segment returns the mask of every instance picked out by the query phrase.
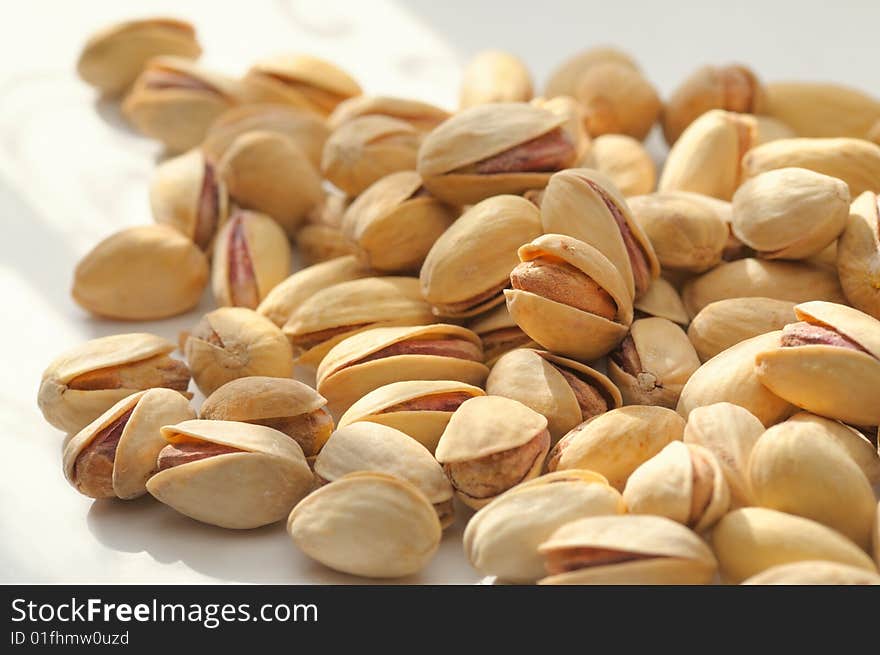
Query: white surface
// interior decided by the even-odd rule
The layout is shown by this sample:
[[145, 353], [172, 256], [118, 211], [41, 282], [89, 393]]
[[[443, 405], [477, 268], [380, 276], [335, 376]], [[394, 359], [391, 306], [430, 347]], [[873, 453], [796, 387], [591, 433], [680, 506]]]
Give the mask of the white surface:
[[[97, 102], [90, 88], [77, 81], [72, 68], [82, 42], [94, 29], [123, 18], [167, 13], [195, 21], [208, 65], [238, 75], [257, 57], [281, 51], [305, 51], [334, 60], [354, 74], [368, 93], [408, 95], [452, 107], [456, 98], [459, 64], [482, 47], [505, 47], [526, 59], [540, 82], [563, 57], [590, 45], [616, 44], [632, 52], [664, 94], [699, 64], [737, 60], [753, 65], [765, 79], [828, 79], [876, 90], [880, 85], [876, 53], [880, 6], [875, 0], [844, 1], [726, 2], [492, 2], [277, 0], [225, 3], [202, 1], [36, 0], [20, 3], [2, 0], [4, 33], [0, 43], [0, 282], [2, 295], [0, 396], [0, 582], [193, 583], [222, 581], [271, 583], [359, 581], [316, 565], [294, 550], [280, 524], [244, 534], [202, 526], [147, 498], [132, 502], [92, 502], [68, 488], [60, 469], [62, 435], [44, 423], [34, 401], [42, 369], [59, 352], [90, 338], [125, 331], [151, 331], [173, 339], [213, 305], [207, 293], [198, 311], [155, 324], [125, 324], [92, 320], [70, 301], [68, 291], [75, 262], [98, 240], [121, 227], [150, 221], [145, 186], [160, 149], [126, 130], [113, 106]], [[446, 535], [439, 555], [416, 582], [474, 582], [480, 578], [464, 563], [459, 528]]]

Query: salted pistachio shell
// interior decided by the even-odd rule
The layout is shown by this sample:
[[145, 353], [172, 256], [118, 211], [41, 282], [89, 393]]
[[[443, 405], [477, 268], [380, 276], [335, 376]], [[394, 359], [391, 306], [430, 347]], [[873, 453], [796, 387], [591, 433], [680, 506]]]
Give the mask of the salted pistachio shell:
[[247, 308], [237, 307], [223, 307], [206, 314], [186, 337], [184, 345], [184, 353], [197, 386], [207, 396], [229, 381], [246, 376], [291, 377], [293, 363], [290, 343], [278, 327], [268, 319]]
[[347, 239], [340, 228], [322, 224], [313, 224], [309, 223], [299, 228], [294, 239], [297, 251], [304, 262], [308, 265], [314, 265], [357, 253], [357, 247]]
[[174, 344], [161, 337], [145, 333], [130, 333], [97, 338], [69, 350], [52, 361], [43, 373], [38, 394], [38, 405], [45, 419], [57, 428], [71, 434], [78, 432], [122, 399], [144, 389], [163, 386], [185, 394], [191, 377], [185, 363], [172, 359], [169, 355], [174, 349]]
[[505, 582], [520, 583], [532, 583], [544, 576], [543, 558], [538, 552], [538, 548], [556, 529], [574, 520], [591, 516], [624, 513], [625, 506], [619, 493], [607, 484], [601, 476], [579, 478], [572, 476], [545, 482], [543, 476], [514, 487], [479, 510], [468, 523], [464, 533], [464, 548], [471, 565], [485, 575], [492, 575]]
[[483, 201], [466, 210], [435, 242], [428, 253], [420, 271], [420, 282], [422, 294], [440, 316], [461, 317], [479, 314], [504, 302], [501, 290], [508, 285], [510, 272], [518, 264], [517, 249], [541, 234], [540, 213], [533, 204], [523, 198], [503, 194]]
[[277, 522], [286, 517], [297, 502], [311, 490], [313, 476], [299, 445], [285, 434], [265, 426], [229, 421], [190, 420], [161, 428], [162, 435], [170, 446], [223, 446], [222, 453], [183, 462], [163, 469], [161, 452], [159, 458], [160, 470], [147, 481], [147, 489], [156, 499], [183, 514], [201, 522], [232, 529], [250, 529]]
[[450, 380], [405, 380], [385, 385], [371, 391], [355, 402], [339, 419], [339, 428], [365, 421], [391, 427], [409, 436], [433, 453], [448, 422], [456, 408], [468, 398], [485, 395], [484, 391], [478, 387], [462, 382]]
[[795, 321], [794, 302], [758, 297], [739, 297], [714, 301], [702, 308], [691, 321], [687, 333], [700, 359], [705, 362], [726, 349], [747, 339], [776, 330], [780, 330], [787, 324]]
[[657, 168], [650, 154], [641, 142], [629, 136], [621, 134], [605, 134], [593, 140], [591, 150], [595, 163], [595, 168], [612, 180], [615, 185], [625, 197], [629, 197], [649, 193], [654, 189], [657, 179]]
[[691, 530], [665, 517], [641, 515], [605, 515], [576, 520], [560, 527], [539, 547], [539, 552], [544, 556], [550, 576], [541, 580], [539, 584], [708, 584], [716, 573], [717, 562], [708, 546]]
[[377, 473], [352, 473], [315, 491], [295, 507], [288, 520], [287, 530], [294, 543], [310, 557], [335, 570], [371, 578], [391, 578], [412, 575], [424, 568], [434, 555], [442, 538], [442, 529], [436, 513], [429, 500], [411, 483], [389, 475]]
[[654, 87], [640, 71], [627, 63], [606, 60], [588, 67], [577, 79], [571, 94], [584, 106], [586, 129], [591, 136], [596, 137], [611, 133], [628, 135], [641, 141], [645, 138], [660, 114], [662, 103]]
[[844, 137], [863, 138], [875, 122], [880, 120], [880, 101], [862, 91], [839, 84], [807, 82], [773, 82], [766, 85], [767, 99], [767, 113], [785, 122], [801, 137]]
[[380, 96], [360, 95], [345, 100], [336, 107], [327, 119], [327, 125], [330, 130], [335, 130], [343, 124], [358, 117], [375, 115], [384, 116], [407, 122], [419, 132], [429, 132], [451, 116], [448, 111], [428, 103], [412, 99], [387, 96]]
[[557, 443], [550, 455], [548, 470], [589, 469], [604, 475], [612, 486], [622, 491], [631, 473], [640, 465], [655, 455], [671, 441], [681, 440], [685, 424], [684, 419], [670, 409], [653, 406], [632, 406], [615, 409], [595, 417], [574, 428]]
[[[595, 160], [592, 153], [590, 136], [587, 132], [584, 123], [584, 108], [579, 102], [570, 96], [558, 96], [550, 98], [540, 97], [533, 98], [529, 104], [544, 109], [565, 119], [561, 129], [575, 146], [576, 153], [574, 166], [581, 167], [595, 167]], [[526, 196], [531, 193], [540, 193], [539, 189], [526, 192]]]
[[493, 366], [501, 356], [510, 351], [519, 348], [537, 348], [538, 344], [522, 331], [512, 318], [505, 304], [501, 304], [489, 311], [472, 319], [467, 326], [480, 337], [484, 353], [485, 362], [487, 366]]
[[487, 103], [518, 102], [530, 101], [533, 92], [531, 76], [524, 62], [511, 53], [499, 50], [485, 50], [472, 57], [465, 67], [459, 93], [459, 105], [462, 109]]
[[836, 264], [841, 286], [848, 302], [854, 307], [876, 318], [880, 318], [880, 198], [874, 191], [866, 191], [853, 201], [846, 227], [837, 244]]
[[859, 467], [869, 482], [873, 485], [880, 483], [880, 454], [872, 442], [859, 431], [843, 423], [806, 412], [799, 412], [788, 419], [787, 423], [806, 423], [821, 432], [828, 439], [844, 449], [850, 457]]
[[208, 279], [208, 262], [203, 252], [188, 238], [167, 225], [147, 225], [127, 228], [117, 232], [104, 239], [80, 260], [75, 269], [71, 294], [79, 305], [92, 313], [103, 317], [124, 320], [155, 320], [181, 314], [197, 305]]
[[77, 64], [77, 72], [81, 78], [107, 96], [117, 96], [126, 90], [135, 80], [149, 60], [156, 56], [173, 55], [196, 59], [201, 53], [201, 48], [197, 40], [194, 27], [188, 22], [173, 18], [156, 17], [113, 24], [98, 31], [89, 38], [80, 54]]
[[816, 560], [805, 560], [771, 567], [745, 580], [740, 584], [747, 585], [835, 585], [880, 585], [880, 576], [864, 569], [839, 563]]
[[633, 301], [636, 319], [648, 316], [653, 316], [670, 320], [682, 326], [687, 326], [690, 319], [679, 294], [675, 287], [662, 276], [653, 280], [645, 293]]
[[133, 499], [146, 493], [146, 481], [155, 472], [157, 455], [166, 444], [159, 431], [162, 426], [196, 418], [185, 395], [171, 389], [155, 388], [132, 394], [122, 399], [74, 436], [66, 445], [63, 456], [63, 467], [66, 478], [79, 492], [91, 497]]
[[566, 95], [572, 95], [578, 80], [582, 74], [592, 66], [602, 63], [613, 62], [627, 66], [638, 71], [638, 65], [630, 55], [614, 47], [600, 46], [579, 52], [565, 60], [551, 73], [545, 88], [545, 96], [552, 97]]
[[712, 534], [712, 545], [720, 566], [723, 578], [732, 583], [739, 583], [774, 566], [801, 561], [820, 560], [840, 563], [876, 573], [877, 569], [869, 557], [851, 541], [836, 531], [812, 520], [771, 509], [756, 507], [740, 508], [729, 513], [717, 524]]
[[501, 356], [492, 368], [486, 383], [486, 390], [489, 395], [500, 396], [517, 400], [547, 418], [549, 431], [554, 442], [577, 425], [593, 416], [621, 406], [622, 402], [620, 391], [605, 375], [577, 361], [558, 356], [546, 351], [520, 348]]
[[388, 175], [375, 182], [353, 201], [346, 211], [342, 223], [342, 236], [357, 245], [357, 250], [365, 264], [378, 271], [387, 272], [404, 272], [418, 270], [433, 245], [458, 216], [454, 209], [437, 200], [423, 189], [421, 177], [415, 171], [402, 171]]

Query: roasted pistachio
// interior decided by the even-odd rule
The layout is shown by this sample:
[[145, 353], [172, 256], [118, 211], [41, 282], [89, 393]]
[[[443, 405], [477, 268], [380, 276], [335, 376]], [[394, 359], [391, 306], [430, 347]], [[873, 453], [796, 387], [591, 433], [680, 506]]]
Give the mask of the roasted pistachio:
[[666, 279], [660, 277], [653, 280], [646, 292], [634, 301], [635, 318], [641, 318], [654, 316], [672, 321], [684, 327], [689, 323], [689, 317], [676, 288]]
[[837, 269], [841, 286], [848, 302], [854, 307], [876, 318], [880, 318], [880, 196], [871, 191], [866, 191], [853, 201], [851, 206], [847, 225], [837, 244]]
[[845, 450], [848, 455], [858, 466], [871, 485], [880, 484], [880, 453], [873, 442], [858, 430], [843, 423], [806, 412], [799, 412], [788, 419], [786, 423], [805, 424], [811, 427], [814, 431], [821, 432], [827, 440], [833, 442]]
[[[595, 167], [595, 162], [591, 147], [591, 139], [584, 125], [584, 109], [575, 99], [569, 96], [558, 96], [550, 98], [538, 97], [531, 101], [532, 105], [546, 110], [558, 116], [565, 118], [565, 122], [561, 127], [571, 142], [575, 144], [576, 155], [574, 165], [580, 167]], [[530, 194], [540, 194], [540, 188], [525, 192], [524, 196], [528, 198]]]
[[554, 70], [546, 84], [545, 95], [552, 98], [556, 96], [573, 95], [578, 80], [584, 72], [594, 65], [612, 62], [627, 66], [634, 70], [638, 70], [637, 64], [631, 56], [615, 48], [605, 46], [596, 47], [580, 52], [567, 59]]
[[518, 348], [535, 348], [539, 346], [513, 321], [505, 304], [502, 304], [482, 315], [475, 318], [466, 326], [480, 337], [482, 344], [486, 365], [492, 367], [502, 355]]
[[745, 580], [740, 584], [747, 585], [835, 585], [880, 585], [880, 575], [861, 568], [838, 563], [816, 560], [805, 560], [771, 567]]
[[880, 101], [858, 90], [838, 84], [802, 82], [775, 82], [767, 85], [767, 113], [785, 122], [801, 137], [843, 137], [864, 138], [876, 121], [880, 120]]
[[499, 50], [485, 50], [474, 56], [465, 67], [463, 74], [459, 96], [459, 105], [462, 109], [482, 104], [527, 101], [531, 99], [533, 93], [531, 76], [525, 64], [513, 54]]
[[620, 134], [605, 134], [592, 141], [591, 152], [595, 162], [595, 168], [608, 177], [620, 191], [622, 195], [627, 197], [650, 193], [654, 189], [657, 179], [657, 168], [651, 156], [641, 142], [629, 136]]
[[427, 103], [416, 100], [396, 97], [360, 95], [345, 100], [338, 105], [327, 119], [327, 125], [331, 130], [335, 130], [343, 124], [358, 117], [379, 115], [407, 122], [418, 131], [424, 133], [431, 131], [450, 116], [448, 111]]

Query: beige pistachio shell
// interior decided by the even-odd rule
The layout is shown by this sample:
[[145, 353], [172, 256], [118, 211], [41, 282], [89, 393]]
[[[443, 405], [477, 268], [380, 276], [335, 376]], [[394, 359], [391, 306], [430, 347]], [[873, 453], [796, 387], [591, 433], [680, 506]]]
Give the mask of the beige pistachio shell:
[[203, 252], [189, 239], [176, 230], [166, 225], [146, 225], [123, 229], [104, 239], [80, 260], [75, 269], [71, 295], [81, 307], [99, 316], [122, 320], [155, 320], [180, 314], [197, 305], [208, 279], [208, 262]]
[[294, 241], [296, 248], [304, 263], [312, 265], [357, 253], [357, 248], [349, 241], [338, 227], [320, 224], [307, 224], [298, 229]]
[[717, 524], [712, 534], [712, 545], [724, 579], [732, 583], [739, 583], [774, 566], [801, 561], [820, 560], [840, 563], [876, 573], [877, 569], [869, 557], [851, 541], [836, 531], [812, 520], [771, 509], [756, 507], [747, 507], [730, 512]]
[[634, 70], [638, 70], [638, 65], [630, 55], [613, 47], [601, 46], [582, 51], [570, 57], [561, 63], [551, 74], [545, 88], [545, 96], [550, 97], [565, 95], [572, 95], [578, 80], [584, 72], [593, 66], [601, 63], [614, 62], [628, 66]]
[[816, 560], [806, 560], [771, 567], [745, 580], [740, 584], [747, 585], [850, 585], [880, 585], [880, 576], [864, 569], [839, 563]]
[[657, 167], [652, 158], [642, 143], [632, 137], [621, 134], [605, 134], [593, 140], [591, 150], [595, 163], [595, 168], [608, 177], [624, 196], [628, 197], [650, 193], [655, 187], [657, 180]]
[[846, 137], [863, 138], [875, 122], [880, 120], [880, 101], [859, 90], [838, 84], [806, 82], [775, 82], [767, 85], [767, 113], [785, 122], [801, 137]]
[[645, 293], [633, 301], [636, 318], [642, 315], [659, 317], [672, 321], [682, 326], [687, 326], [690, 319], [677, 290], [670, 282], [661, 277], [653, 280]]
[[387, 96], [377, 96], [361, 95], [344, 100], [338, 105], [327, 119], [327, 125], [330, 130], [335, 130], [343, 124], [360, 116], [380, 115], [407, 122], [420, 132], [429, 132], [451, 116], [448, 111], [427, 103], [412, 99]]
[[838, 242], [836, 263], [841, 286], [848, 302], [854, 307], [876, 318], [880, 318], [880, 198], [874, 191], [866, 191], [853, 201], [846, 227]]
[[333, 569], [350, 574], [374, 578], [390, 578], [411, 575], [424, 568], [436, 552], [443, 534], [435, 509], [423, 493], [407, 481], [380, 473], [353, 473], [315, 491], [295, 507], [288, 520], [287, 529], [294, 543], [310, 557]]
[[591, 136], [596, 137], [609, 133], [629, 135], [639, 140], [644, 139], [658, 118], [662, 105], [656, 90], [640, 71], [629, 64], [606, 60], [588, 67], [577, 79], [571, 94], [584, 106], [586, 129]]
[[[595, 167], [595, 161], [591, 148], [591, 139], [585, 128], [584, 119], [584, 108], [579, 102], [570, 96], [557, 96], [552, 98], [538, 97], [532, 99], [530, 104], [539, 107], [564, 118], [565, 122], [560, 128], [575, 146], [576, 154], [573, 165], [579, 167]], [[532, 190], [525, 193], [540, 193], [540, 190]]]
[[797, 136], [794, 130], [788, 125], [778, 119], [768, 116], [755, 116], [757, 127], [757, 140], [755, 146], [775, 140], [793, 138]]
[[467, 327], [473, 331], [480, 337], [483, 348], [486, 366], [493, 366], [502, 355], [517, 348], [539, 348], [538, 344], [522, 331], [512, 318], [505, 304], [501, 304], [483, 314], [473, 318]]
[[459, 105], [462, 109], [487, 103], [520, 102], [530, 101], [533, 92], [531, 76], [524, 62], [511, 53], [499, 50], [485, 50], [472, 57], [464, 68], [459, 96]]
[[850, 457], [858, 466], [871, 485], [880, 484], [880, 453], [866, 436], [857, 430], [840, 422], [805, 412], [799, 412], [788, 419], [786, 423], [807, 424], [824, 435], [826, 439], [833, 442], [844, 449]]

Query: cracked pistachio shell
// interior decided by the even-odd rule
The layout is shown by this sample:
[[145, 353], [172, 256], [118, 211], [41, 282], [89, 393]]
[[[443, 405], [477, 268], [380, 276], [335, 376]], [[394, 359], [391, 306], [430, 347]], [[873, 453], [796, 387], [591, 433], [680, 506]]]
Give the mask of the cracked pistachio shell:
[[758, 137], [758, 127], [754, 117], [716, 109], [703, 114], [687, 127], [670, 150], [659, 181], [658, 191], [691, 191], [729, 201], [742, 180], [741, 163], [744, 153], [753, 147]]
[[485, 50], [472, 57], [464, 69], [459, 95], [459, 106], [463, 109], [481, 104], [511, 102], [527, 102], [532, 98], [533, 92], [531, 76], [524, 62], [513, 54], [499, 50]]
[[689, 317], [677, 290], [670, 282], [660, 277], [653, 280], [645, 293], [634, 300], [634, 308], [636, 317], [653, 316], [670, 320], [684, 327], [689, 323]]
[[865, 552], [840, 533], [812, 520], [771, 509], [756, 507], [747, 507], [728, 513], [714, 528], [711, 541], [724, 580], [737, 584], [772, 567], [789, 563], [812, 560], [829, 561], [856, 567], [874, 573], [878, 570]]
[[544, 351], [523, 348], [514, 350], [500, 357], [493, 367], [486, 383], [486, 390], [488, 394], [517, 400], [547, 418], [549, 431], [554, 442], [591, 416], [584, 416], [577, 395], [561, 371], [578, 378], [593, 389], [601, 399], [603, 406], [595, 409], [599, 413], [622, 406], [620, 391], [605, 375], [579, 362]]
[[576, 80], [571, 95], [584, 106], [586, 131], [594, 137], [611, 133], [628, 135], [641, 141], [645, 138], [658, 118], [662, 107], [662, 103], [655, 89], [640, 71], [627, 63], [606, 60], [588, 67]]
[[798, 303], [813, 300], [822, 300], [834, 302], [845, 302], [835, 270], [806, 262], [769, 261], [753, 258], [746, 258], [723, 263], [711, 270], [685, 283], [681, 294], [685, 307], [692, 317], [712, 302], [729, 298], [762, 297]]
[[43, 373], [38, 395], [38, 405], [45, 419], [56, 428], [72, 434], [78, 432], [123, 398], [147, 388], [163, 386], [185, 393], [189, 382], [189, 372], [184, 363], [172, 359], [169, 355], [174, 349], [174, 344], [158, 336], [145, 333], [130, 333], [92, 339], [67, 351], [52, 361]]
[[471, 564], [482, 574], [496, 576], [500, 581], [516, 583], [533, 583], [545, 575], [542, 556], [538, 552], [538, 547], [559, 527], [577, 519], [606, 514], [623, 514], [626, 509], [619, 492], [609, 486], [602, 476], [584, 470], [584, 477], [567, 476], [555, 473], [542, 476], [516, 486], [479, 510], [468, 523], [464, 533], [464, 549]]
[[190, 420], [161, 428], [162, 436], [171, 445], [202, 443], [236, 449], [241, 452], [229, 452], [182, 463], [160, 471], [147, 480], [147, 489], [157, 500], [198, 521], [230, 529], [250, 529], [277, 522], [285, 518], [297, 502], [312, 490], [313, 476], [299, 445], [285, 434], [265, 426], [229, 421]]
[[345, 236], [340, 228], [328, 225], [308, 223], [298, 229], [294, 241], [297, 251], [304, 262], [310, 266], [357, 253], [357, 249]]
[[[565, 118], [565, 123], [560, 127], [575, 146], [576, 154], [573, 165], [587, 167], [595, 166], [595, 161], [592, 154], [591, 145], [591, 139], [584, 126], [584, 109], [575, 99], [569, 96], [557, 96], [552, 98], [538, 97], [531, 100], [530, 104], [548, 111], [554, 114]], [[532, 192], [539, 192], [539, 190], [532, 190]]]
[[486, 313], [474, 318], [467, 326], [480, 337], [484, 353], [485, 362], [487, 366], [493, 366], [501, 356], [510, 351], [519, 348], [539, 348], [538, 344], [522, 331], [512, 318], [505, 304], [501, 304]]
[[796, 411], [794, 406], [774, 393], [762, 383], [755, 371], [755, 356], [779, 343], [781, 331], [775, 331], [747, 339], [723, 351], [706, 362], [692, 374], [681, 393], [676, 410], [687, 419], [693, 409], [721, 402], [729, 402], [747, 409], [767, 427], [788, 417]]
[[551, 452], [548, 464], [549, 470], [588, 469], [604, 475], [613, 487], [622, 491], [630, 475], [643, 463], [658, 453], [671, 441], [681, 440], [685, 424], [684, 419], [673, 411], [665, 408], [653, 406], [630, 406], [615, 409], [595, 417], [577, 426], [558, 442]]
[[[644, 515], [605, 515], [576, 520], [560, 527], [539, 547], [539, 551], [546, 559], [549, 569], [556, 558], [564, 558], [567, 550], [575, 556], [582, 551], [586, 555], [594, 553], [600, 558], [597, 564], [585, 562], [582, 568], [550, 575], [538, 582], [543, 584], [709, 584], [717, 571], [717, 562], [710, 549], [695, 533], [678, 523], [664, 517]], [[632, 558], [602, 564], [602, 554], [609, 552]]]
[[[611, 262], [595, 248], [574, 238], [556, 234], [546, 234], [519, 248], [520, 261], [526, 262], [545, 257], [563, 261], [587, 275], [610, 296], [616, 306], [616, 315], [613, 321], [603, 317], [545, 297], [532, 292], [515, 289], [505, 289], [504, 293], [511, 316], [526, 333], [545, 348], [555, 353], [583, 361], [593, 360], [607, 353], [623, 339], [633, 318], [632, 303], [621, 275]], [[590, 339], [584, 339], [583, 334], [591, 334]]]
[[386, 176], [399, 171], [413, 171], [416, 166], [416, 159], [421, 139], [420, 133], [407, 122], [380, 115], [368, 115], [355, 118], [340, 125], [327, 140], [322, 154], [321, 169], [324, 177], [349, 196], [357, 196], [375, 182]]
[[832, 585], [836, 586], [845, 585], [880, 585], [880, 576], [864, 569], [839, 563], [816, 560], [806, 560], [771, 567], [745, 580], [740, 584], [747, 585]]
[[822, 432], [825, 437], [844, 449], [850, 457], [859, 467], [869, 482], [873, 485], [880, 483], [880, 454], [871, 441], [856, 429], [838, 421], [826, 418], [806, 412], [799, 412], [788, 419], [786, 423], [807, 424]]
[[184, 345], [184, 353], [198, 387], [207, 396], [229, 381], [246, 376], [290, 377], [293, 365], [290, 343], [278, 327], [266, 318], [249, 309], [240, 307], [223, 307], [206, 314], [186, 337]]
[[615, 350], [608, 362], [609, 377], [619, 389], [625, 404], [657, 405], [674, 409], [682, 389], [689, 378], [700, 366], [700, 360], [689, 339], [681, 327], [666, 319], [652, 317], [635, 320], [631, 326], [628, 337], [637, 355], [640, 370], [636, 371], [619, 359], [621, 349]]
[[880, 321], [851, 307], [822, 301], [812, 301], [797, 305], [794, 310], [798, 320], [829, 328], [860, 345], [864, 351], [830, 345], [816, 344], [793, 347], [781, 347], [778, 339], [768, 341], [765, 347], [756, 353], [755, 368], [757, 379], [771, 391], [795, 405], [810, 412], [856, 425], [880, 425], [880, 406], [875, 402], [874, 390], [880, 382]]
[[315, 491], [295, 507], [288, 520], [287, 530], [292, 540], [305, 554], [332, 569], [346, 573], [373, 578], [392, 578], [413, 575], [425, 567], [435, 554], [442, 536], [442, 529], [435, 509], [422, 492], [409, 482], [386, 474], [364, 472], [350, 474]]
[[327, 119], [327, 125], [330, 130], [335, 130], [345, 123], [362, 116], [384, 116], [406, 122], [418, 131], [424, 133], [431, 131], [450, 116], [448, 111], [427, 103], [412, 99], [387, 96], [378, 96], [360, 95], [348, 99], [340, 103], [334, 110]]
[[[83, 494], [93, 497], [114, 497], [124, 499], [132, 499], [147, 494], [146, 481], [155, 472], [158, 453], [167, 444], [159, 430], [164, 426], [195, 418], [195, 413], [184, 395], [171, 389], [153, 388], [123, 398], [74, 436], [66, 445], [63, 455], [63, 470], [68, 482]], [[103, 444], [95, 443], [98, 436], [128, 414], [112, 453], [112, 460], [106, 462], [110, 470], [101, 470], [101, 477], [110, 478], [102, 481], [93, 479], [84, 481], [80, 479], [79, 458], [95, 444], [100, 449]], [[110, 483], [103, 493], [94, 493], [102, 483]]]
[[501, 290], [509, 284], [509, 274], [518, 263], [517, 248], [542, 234], [539, 210], [532, 204], [521, 197], [503, 195], [487, 199], [469, 208], [437, 239], [427, 255], [420, 272], [421, 292], [439, 316], [464, 317], [479, 314], [504, 302]]
[[450, 526], [454, 519], [453, 490], [440, 465], [425, 447], [402, 432], [391, 427], [368, 422], [360, 422], [338, 428], [332, 435], [316, 458], [314, 466], [315, 475], [321, 484], [334, 482], [351, 473], [368, 471], [387, 474], [411, 483], [422, 492], [433, 505], [444, 528]]
[[323, 289], [339, 283], [370, 276], [372, 272], [368, 269], [354, 256], [348, 255], [312, 265], [302, 269], [291, 275], [270, 290], [257, 308], [257, 312], [265, 316], [278, 326], [283, 327], [295, 310], [308, 298]]
[[748, 462], [754, 445], [764, 432], [764, 426], [756, 417], [743, 407], [726, 402], [721, 402], [696, 408], [689, 414], [683, 436], [684, 443], [701, 446], [713, 453], [727, 483], [732, 508], [754, 504], [748, 482]]
[[800, 137], [844, 137], [863, 138], [875, 122], [880, 120], [880, 101], [859, 90], [838, 84], [803, 82], [775, 82], [767, 85], [767, 113], [787, 123]]
[[[347, 337], [331, 348], [317, 368], [317, 390], [328, 399], [332, 410], [339, 413], [345, 412], [356, 401], [375, 389], [391, 383], [406, 380], [453, 380], [477, 386], [483, 385], [489, 370], [482, 362], [459, 357], [405, 352], [407, 344], [428, 341], [435, 345], [439, 342], [464, 342], [481, 353], [479, 338], [469, 330], [455, 325], [434, 324], [413, 326], [372, 328]], [[389, 347], [396, 347], [405, 351], [363, 361]]]
[[549, 97], [572, 95], [578, 80], [583, 73], [591, 67], [600, 63], [615, 62], [629, 67], [638, 71], [638, 65], [631, 56], [615, 48], [602, 46], [592, 48], [580, 52], [568, 58], [554, 70], [547, 82], [544, 94]]
[[117, 96], [126, 90], [135, 80], [149, 60], [156, 56], [171, 55], [196, 59], [201, 53], [201, 48], [197, 40], [194, 27], [188, 22], [172, 18], [157, 17], [146, 19], [121, 22], [104, 28], [92, 35], [84, 46], [77, 63], [77, 72], [81, 78], [107, 96]]
[[724, 350], [745, 340], [771, 331], [780, 330], [786, 325], [795, 321], [794, 302], [757, 297], [719, 299], [707, 305], [697, 313], [691, 322], [687, 333], [700, 359], [705, 362]]
[[422, 181], [418, 173], [411, 171], [401, 171], [387, 176], [375, 182], [355, 199], [345, 212], [342, 223], [342, 236], [355, 244], [362, 260], [376, 271], [391, 272], [417, 271], [433, 245], [458, 216], [455, 210], [427, 193], [423, 193]]
[[595, 168], [611, 180], [623, 196], [628, 197], [650, 193], [654, 189], [657, 179], [657, 168], [650, 154], [641, 142], [629, 136], [621, 134], [605, 134], [592, 141], [592, 155], [595, 161]]
[[80, 260], [75, 269], [71, 295], [80, 306], [98, 316], [122, 320], [155, 320], [180, 314], [196, 306], [200, 299], [208, 278], [208, 262], [203, 252], [188, 238], [168, 225], [146, 225], [123, 229], [104, 239]]
[[837, 244], [837, 269], [841, 285], [846, 298], [852, 306], [876, 318], [880, 318], [880, 198], [874, 191], [866, 191], [853, 201], [846, 227]]
[[369, 422], [391, 427], [407, 435], [425, 447], [433, 454], [441, 436], [455, 408], [470, 397], [487, 395], [478, 387], [462, 382], [450, 380], [405, 380], [385, 385], [371, 391], [355, 402], [339, 419], [339, 428], [360, 422]]
[[142, 134], [159, 141], [171, 152], [182, 152], [198, 146], [204, 138], [211, 124], [225, 111], [240, 102], [239, 88], [236, 81], [224, 75], [207, 71], [187, 59], [168, 56], [150, 60], [122, 103], [122, 113]]
[[810, 518], [836, 530], [849, 538], [862, 548], [869, 547], [876, 502], [871, 485], [856, 463], [843, 448], [830, 439], [821, 425], [813, 422], [787, 421], [768, 429], [754, 446], [749, 463], [749, 480], [756, 505]]
[[569, 143], [571, 151], [562, 163], [551, 170], [502, 172], [482, 174], [470, 170], [471, 166], [511, 150], [562, 128], [564, 134], [567, 116], [525, 103], [494, 103], [471, 107], [454, 115], [426, 136], [418, 153], [417, 169], [427, 187], [437, 198], [456, 205], [475, 203], [487, 198], [504, 194], [519, 194], [531, 189], [543, 188], [553, 172], [575, 162], [578, 144]]
[[292, 344], [297, 363], [308, 366], [317, 366], [330, 349], [346, 338], [372, 328], [405, 325], [423, 325], [435, 321], [429, 305], [422, 299], [417, 279], [408, 277], [363, 277], [323, 288], [304, 300], [293, 312], [283, 327], [283, 331]]

